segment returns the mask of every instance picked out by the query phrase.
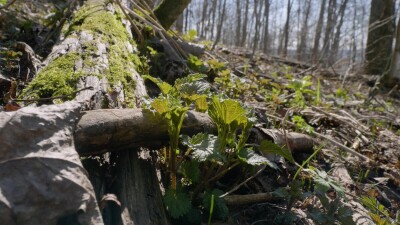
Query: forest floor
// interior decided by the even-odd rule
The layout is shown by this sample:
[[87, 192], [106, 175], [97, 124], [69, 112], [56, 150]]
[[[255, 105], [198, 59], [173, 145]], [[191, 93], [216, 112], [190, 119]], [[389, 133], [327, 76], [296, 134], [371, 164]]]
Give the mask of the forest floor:
[[[255, 202], [251, 204], [230, 206], [231, 215], [228, 223], [217, 224], [350, 224], [343, 219], [346, 213], [344, 205], [349, 207], [354, 221], [358, 224], [390, 224], [399, 223], [400, 193], [400, 103], [397, 87], [390, 91], [373, 94], [371, 82], [375, 77], [347, 71], [343, 75], [332, 70], [326, 70], [300, 62], [264, 55], [256, 55], [251, 59], [251, 52], [242, 49], [221, 47], [211, 54], [205, 54], [202, 59], [212, 68], [220, 67], [221, 71], [228, 69], [231, 73], [218, 72], [213, 87], [233, 98], [238, 99], [255, 112], [257, 119], [256, 127], [268, 129], [277, 129], [308, 134], [313, 140], [314, 148], [293, 152], [297, 164], [288, 163], [280, 158], [274, 158], [280, 169], [275, 170], [267, 168], [234, 191], [242, 195], [269, 192], [278, 193], [285, 201]], [[316, 187], [312, 184], [329, 186], [328, 200], [320, 196]], [[296, 183], [293, 178], [299, 170], [299, 164], [305, 168], [299, 174], [300, 182]], [[289, 192], [280, 193], [281, 187], [291, 187]], [[286, 143], [295, 145], [303, 143]]]

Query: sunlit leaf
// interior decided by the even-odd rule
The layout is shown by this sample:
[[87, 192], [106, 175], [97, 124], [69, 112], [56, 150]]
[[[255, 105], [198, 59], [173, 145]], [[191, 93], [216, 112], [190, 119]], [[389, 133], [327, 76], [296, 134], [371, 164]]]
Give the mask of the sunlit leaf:
[[184, 138], [183, 143], [187, 145], [191, 148], [193, 149], [193, 159], [198, 160], [196, 161], [202, 162], [208, 160], [214, 160], [222, 162], [226, 161], [226, 157], [219, 152], [219, 148], [217, 139], [218, 138], [213, 135], [201, 133], [195, 135], [191, 138], [187, 137], [188, 138]]
[[195, 100], [195, 103], [196, 111], [201, 112], [206, 112], [208, 109], [207, 97], [205, 96], [201, 96], [201, 97]]
[[164, 114], [170, 110], [168, 103], [168, 100], [166, 99], [156, 98], [158, 99], [154, 99], [150, 104], [159, 114]]
[[146, 79], [150, 80], [151, 81], [157, 85], [160, 89], [162, 93], [166, 95], [166, 94], [170, 93], [173, 88], [170, 84], [167, 83], [162, 81], [161, 79], [152, 77], [152, 76], [147, 75], [143, 75], [143, 78]]
[[275, 163], [272, 162], [263, 156], [260, 155], [255, 153], [253, 150], [246, 148], [244, 148], [240, 150], [238, 154], [239, 159], [248, 164], [251, 165], [255, 166], [264, 164], [269, 166], [275, 169], [279, 169], [278, 168]]

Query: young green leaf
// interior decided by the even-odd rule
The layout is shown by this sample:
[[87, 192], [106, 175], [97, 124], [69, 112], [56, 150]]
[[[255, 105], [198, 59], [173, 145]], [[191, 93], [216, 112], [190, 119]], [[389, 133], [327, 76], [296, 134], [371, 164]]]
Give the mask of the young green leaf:
[[196, 111], [201, 112], [206, 112], [208, 109], [207, 96], [204, 95], [200, 97], [195, 100], [195, 107]]
[[164, 83], [161, 79], [152, 77], [152, 76], [147, 75], [143, 75], [143, 78], [151, 81], [157, 85], [160, 89], [163, 94], [165, 95], [171, 92], [172, 89], [173, 91], [173, 87], [169, 84], [165, 82]]
[[331, 188], [332, 188], [337, 192], [339, 196], [343, 197], [345, 193], [344, 187], [343, 187], [330, 177], [328, 175], [325, 171], [318, 170], [317, 168], [311, 167], [308, 169], [304, 169], [304, 171], [310, 172], [310, 173], [313, 177], [313, 179], [316, 184], [316, 190], [322, 192], [320, 193], [325, 193]]
[[158, 99], [154, 99], [150, 104], [155, 110], [155, 111], [161, 115], [163, 115], [169, 111], [170, 109], [168, 104], [168, 100], [164, 98], [156, 98]]
[[202, 133], [200, 133], [195, 135], [191, 138], [185, 138], [183, 142], [185, 144], [190, 147], [193, 151], [193, 159], [198, 160], [196, 161], [202, 162], [208, 160], [215, 160], [220, 162], [224, 162], [226, 161], [226, 157], [219, 152], [219, 144], [216, 137], [213, 135]]
[[265, 140], [263, 141], [262, 141], [259, 147], [259, 150], [264, 153], [276, 154], [281, 156], [285, 158], [287, 160], [292, 163], [294, 163], [294, 159], [291, 152], [286, 148], [284, 148], [276, 144], [269, 140]]

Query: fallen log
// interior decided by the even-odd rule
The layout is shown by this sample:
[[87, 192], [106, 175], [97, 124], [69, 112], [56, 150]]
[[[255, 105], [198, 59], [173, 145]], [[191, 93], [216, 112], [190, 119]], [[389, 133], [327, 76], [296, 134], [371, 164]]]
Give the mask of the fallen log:
[[[154, 149], [165, 145], [168, 140], [167, 123], [166, 121], [149, 110], [143, 109], [103, 109], [84, 112], [80, 120], [77, 125], [75, 132], [75, 145], [77, 150], [81, 156], [100, 154], [105, 152], [114, 151], [130, 148], [134, 148], [145, 147]], [[201, 132], [212, 133], [216, 133], [216, 128], [210, 118], [206, 114], [193, 111], [189, 111], [184, 120], [181, 131], [182, 134], [191, 135]]]
[[282, 200], [282, 198], [277, 196], [277, 195], [272, 192], [268, 192], [266, 193], [262, 193], [243, 195], [230, 195], [223, 197], [224, 200], [227, 205], [239, 205], [252, 204], [266, 202], [275, 202], [281, 200]]

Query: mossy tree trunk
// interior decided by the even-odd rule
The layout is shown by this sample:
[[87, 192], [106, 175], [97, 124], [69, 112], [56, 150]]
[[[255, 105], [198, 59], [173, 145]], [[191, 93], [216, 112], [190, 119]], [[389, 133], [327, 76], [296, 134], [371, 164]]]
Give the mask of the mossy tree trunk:
[[[105, 0], [87, 0], [74, 14], [71, 20], [64, 24], [60, 38], [45, 61], [46, 65], [23, 92], [24, 98], [52, 97], [61, 95], [68, 96], [75, 100], [82, 102], [85, 110], [105, 108], [140, 107], [142, 99], [146, 92], [143, 80], [137, 71], [140, 70], [142, 64], [137, 54], [136, 47], [128, 28], [130, 23], [123, 19], [123, 14], [112, 4]], [[137, 149], [128, 149], [115, 153], [107, 153], [99, 157], [90, 157], [83, 160], [95, 190], [97, 199], [103, 212], [104, 224], [127, 224], [144, 225], [150, 224], [159, 225], [168, 223], [161, 198], [161, 194], [155, 168], [152, 164], [151, 159], [146, 161], [139, 158]], [[87, 89], [74, 95], [76, 89], [81, 89], [93, 86], [93, 90]], [[116, 199], [109, 196], [116, 196]]]

